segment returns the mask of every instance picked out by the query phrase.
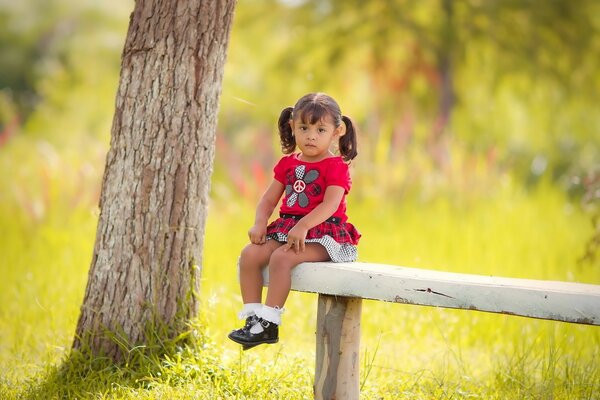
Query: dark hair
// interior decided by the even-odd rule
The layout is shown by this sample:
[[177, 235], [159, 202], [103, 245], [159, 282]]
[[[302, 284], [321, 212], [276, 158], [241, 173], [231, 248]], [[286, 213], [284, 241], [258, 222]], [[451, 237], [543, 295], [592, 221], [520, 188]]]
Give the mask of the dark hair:
[[348, 117], [341, 114], [340, 108], [336, 101], [331, 97], [323, 93], [311, 93], [304, 96], [298, 100], [294, 107], [287, 107], [282, 110], [278, 121], [278, 125], [282, 151], [286, 154], [292, 153], [296, 147], [296, 143], [289, 121], [293, 118], [298, 118], [304, 123], [314, 124], [327, 115], [331, 116], [335, 127], [339, 127], [344, 122], [346, 129], [345, 133], [339, 140], [339, 150], [344, 161], [349, 162], [357, 156], [357, 133], [352, 120]]

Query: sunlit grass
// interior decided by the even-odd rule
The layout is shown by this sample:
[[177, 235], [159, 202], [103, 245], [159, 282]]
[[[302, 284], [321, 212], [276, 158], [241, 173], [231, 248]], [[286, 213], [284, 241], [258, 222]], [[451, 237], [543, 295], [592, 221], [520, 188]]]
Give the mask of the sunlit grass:
[[[280, 343], [243, 352], [225, 336], [241, 324], [236, 318], [240, 303], [235, 264], [254, 214], [252, 201], [215, 201], [211, 206], [207, 226], [202, 278], [202, 313], [193, 326], [197, 339], [195, 347], [174, 347], [166, 358], [134, 353], [129, 364], [116, 366], [102, 360], [67, 358], [82, 300], [94, 241], [97, 213], [91, 192], [98, 185], [99, 172], [63, 155], [53, 157], [50, 149], [39, 148], [29, 153], [13, 144], [12, 157], [0, 156], [2, 171], [12, 171], [0, 179], [0, 398], [189, 399], [311, 398], [314, 367], [314, 336], [316, 316], [316, 295], [293, 292], [286, 305]], [[594, 399], [600, 391], [600, 329], [593, 327], [484, 313], [365, 301], [363, 305], [360, 379], [363, 399], [436, 398], [522, 399], [531, 398]], [[588, 217], [551, 185], [542, 185], [528, 193], [513, 183], [508, 182], [485, 198], [460, 199], [443, 197], [419, 200], [419, 196], [384, 199], [358, 195], [350, 204], [350, 217], [363, 234], [359, 259], [366, 261], [488, 275], [600, 283], [600, 272], [595, 267], [575, 263], [591, 230]], [[14, 169], [15, 156], [24, 162]]]
[[[600, 386], [598, 370], [600, 336], [597, 328], [500, 315], [365, 301], [362, 320], [363, 392], [372, 394], [373, 398], [397, 398], [414, 395], [418, 398], [441, 398], [464, 393], [486, 398], [522, 398], [526, 397], [587, 398]], [[600, 283], [598, 271], [574, 263], [582, 242], [589, 233], [586, 219], [556, 191], [548, 187], [530, 194], [507, 192], [487, 201], [463, 206], [451, 205], [445, 200], [422, 203], [407, 199], [396, 204], [351, 204], [352, 219], [363, 233], [360, 260], [488, 275], [543, 279], [566, 280]], [[209, 221], [208, 246], [214, 249], [222, 247], [222, 252], [207, 252], [204, 289], [209, 306], [205, 308], [215, 322], [209, 333], [217, 344], [221, 342], [227, 353], [233, 345], [224, 338], [228, 330], [236, 326], [235, 315], [240, 303], [234, 273], [237, 253], [228, 249], [244, 246], [244, 230], [230, 232], [230, 225]], [[279, 346], [289, 353], [304, 347], [307, 365], [312, 369], [316, 300], [314, 295], [294, 293], [288, 302]], [[239, 225], [246, 226], [251, 222], [252, 210], [240, 212]]]

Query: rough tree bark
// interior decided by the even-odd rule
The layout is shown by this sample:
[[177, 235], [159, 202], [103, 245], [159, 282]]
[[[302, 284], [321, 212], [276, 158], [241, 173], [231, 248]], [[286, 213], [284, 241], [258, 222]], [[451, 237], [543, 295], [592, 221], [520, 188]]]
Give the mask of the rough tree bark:
[[94, 353], [120, 360], [122, 349], [114, 338], [128, 347], [146, 343], [148, 328], [160, 329], [161, 334], [173, 338], [187, 330], [187, 321], [197, 313], [203, 239], [209, 189], [213, 163], [217, 115], [225, 60], [235, 0], [136, 0], [122, 56], [121, 74], [100, 200], [100, 212], [95, 246], [86, 289], [73, 345], [76, 350], [87, 347]]

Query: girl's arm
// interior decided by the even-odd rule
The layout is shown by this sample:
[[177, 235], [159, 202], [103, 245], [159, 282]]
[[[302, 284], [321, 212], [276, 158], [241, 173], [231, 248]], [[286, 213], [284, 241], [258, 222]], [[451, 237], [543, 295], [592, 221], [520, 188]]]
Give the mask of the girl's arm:
[[288, 242], [285, 249], [286, 250], [293, 247], [296, 252], [304, 251], [305, 245], [305, 240], [308, 230], [323, 222], [333, 215], [342, 200], [345, 191], [344, 187], [331, 185], [326, 187], [323, 202], [316, 207], [308, 214], [298, 221], [298, 223], [288, 232]]
[[251, 243], [256, 244], [262, 244], [266, 242], [266, 229], [268, 221], [279, 201], [284, 191], [284, 187], [282, 183], [274, 179], [269, 186], [261, 198], [257, 206], [254, 225], [249, 229], [248, 233]]

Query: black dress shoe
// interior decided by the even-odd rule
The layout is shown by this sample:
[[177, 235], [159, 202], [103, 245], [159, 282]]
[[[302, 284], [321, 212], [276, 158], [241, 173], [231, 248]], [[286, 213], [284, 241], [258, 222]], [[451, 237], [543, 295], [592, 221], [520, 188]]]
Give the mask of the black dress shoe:
[[251, 333], [249, 329], [242, 328], [231, 332], [228, 336], [231, 340], [242, 345], [244, 350], [254, 347], [261, 344], [273, 344], [278, 342], [278, 325], [260, 318], [254, 323], [260, 323], [264, 331], [255, 334]]
[[237, 332], [241, 333], [243, 331], [249, 330], [255, 323], [258, 323], [259, 318], [255, 315], [251, 315], [253, 316], [248, 316], [246, 319], [245, 324], [242, 328], [232, 331], [233, 334], [233, 332]]
[[[256, 316], [257, 315], [247, 316], [244, 327], [234, 330], [230, 333], [230, 335], [235, 334], [236, 336], [245, 334], [244, 333], [244, 331], [249, 331], [252, 326], [256, 323], [258, 323], [258, 319], [260, 319]], [[244, 351], [249, 349], [255, 346], [256, 345], [243, 345], [243, 349]]]
[[[255, 315], [246, 318], [246, 320], [245, 324], [242, 328], [235, 330], [230, 333], [230, 335], [235, 333], [236, 336], [243, 335], [244, 335], [244, 332], [248, 332], [254, 324], [258, 323], [259, 318]], [[251, 345], [242, 345], [243, 350], [245, 351], [256, 346], [258, 344], [255, 344]]]

